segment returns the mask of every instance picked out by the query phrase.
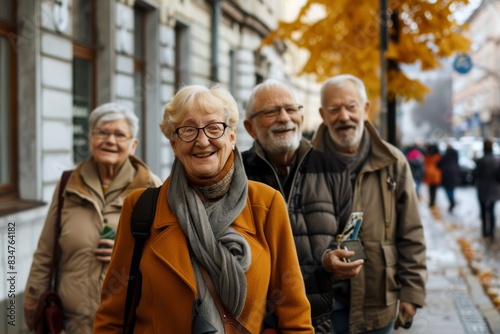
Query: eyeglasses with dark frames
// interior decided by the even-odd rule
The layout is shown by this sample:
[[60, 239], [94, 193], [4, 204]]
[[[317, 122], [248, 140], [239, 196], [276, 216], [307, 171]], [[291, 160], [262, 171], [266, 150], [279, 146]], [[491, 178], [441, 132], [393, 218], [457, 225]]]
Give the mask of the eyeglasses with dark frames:
[[264, 108], [258, 111], [249, 117], [249, 119], [252, 119], [258, 116], [262, 115], [263, 118], [270, 119], [274, 119], [278, 117], [281, 112], [283, 108], [290, 117], [296, 116], [299, 113], [303, 107], [303, 105], [299, 104], [284, 104], [286, 105], [276, 106], [272, 106]]
[[217, 139], [223, 136], [228, 125], [223, 122], [215, 122], [199, 128], [191, 126], [183, 126], [176, 129], [175, 128], [175, 132], [181, 141], [188, 143], [194, 141], [198, 136], [201, 129], [209, 139]]
[[94, 129], [93, 134], [97, 139], [102, 140], [107, 140], [110, 136], [114, 136], [116, 141], [121, 143], [130, 140], [132, 137], [123, 132], [118, 131], [116, 132], [111, 132], [106, 130], [100, 129]]

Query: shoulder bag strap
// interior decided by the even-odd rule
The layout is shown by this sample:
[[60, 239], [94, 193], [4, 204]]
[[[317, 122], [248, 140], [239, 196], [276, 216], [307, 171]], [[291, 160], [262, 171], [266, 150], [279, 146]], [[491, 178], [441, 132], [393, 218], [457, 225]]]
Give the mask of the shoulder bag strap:
[[232, 329], [237, 330], [232, 333], [251, 334], [251, 332], [237, 319], [226, 309], [220, 299], [211, 279], [209, 274], [203, 266], [199, 265], [200, 270], [204, 280], [215, 304], [225, 327], [226, 333], [231, 333], [226, 326], [227, 325], [233, 326]]
[[49, 290], [57, 291], [58, 281], [58, 264], [60, 252], [58, 242], [61, 231], [61, 215], [64, 202], [64, 191], [66, 187], [68, 181], [73, 171], [74, 170], [68, 170], [63, 172], [60, 182], [58, 196], [58, 201], [56, 223], [54, 244], [53, 245], [53, 254], [50, 273]]
[[148, 188], [142, 193], [134, 207], [131, 219], [131, 228], [135, 241], [128, 282], [125, 307], [123, 333], [133, 333], [135, 324], [135, 310], [140, 299], [140, 292], [142, 283], [139, 276], [140, 276], [139, 266], [145, 242], [149, 236], [152, 223], [155, 215], [158, 195], [161, 187]]

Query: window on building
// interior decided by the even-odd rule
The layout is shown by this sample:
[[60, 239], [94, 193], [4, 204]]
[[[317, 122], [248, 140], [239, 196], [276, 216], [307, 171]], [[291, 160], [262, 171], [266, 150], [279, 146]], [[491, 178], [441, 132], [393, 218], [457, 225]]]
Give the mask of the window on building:
[[89, 130], [88, 125], [88, 117], [95, 104], [95, 27], [93, 13], [95, 13], [94, 0], [73, 0], [72, 16], [73, 18], [73, 52], [74, 56], [73, 61], [73, 159], [75, 164], [80, 162], [84, 159], [89, 156], [88, 134]]
[[[144, 82], [146, 66], [145, 55], [146, 46], [145, 25], [145, 16], [147, 12], [136, 3], [134, 10], [134, 104], [135, 112], [140, 121], [141, 127], [145, 124], [146, 113], [145, 112], [146, 108], [144, 87], [145, 83]], [[138, 135], [139, 143], [135, 155], [144, 160], [144, 147], [145, 143], [144, 132], [141, 128], [139, 131]]]
[[16, 55], [15, 51], [16, 39], [15, 8], [15, 0], [0, 0], [0, 201], [18, 198], [17, 171], [17, 127], [16, 88]]
[[176, 22], [175, 29], [175, 38], [176, 42], [175, 53], [175, 89], [177, 90], [184, 85], [190, 84], [190, 74], [189, 67], [190, 51], [189, 36], [190, 32], [188, 26], [180, 22]]

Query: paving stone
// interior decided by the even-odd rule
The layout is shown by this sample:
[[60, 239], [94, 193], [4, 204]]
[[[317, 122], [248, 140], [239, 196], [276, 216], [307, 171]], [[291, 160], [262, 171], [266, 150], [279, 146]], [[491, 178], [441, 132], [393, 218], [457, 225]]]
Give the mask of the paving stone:
[[[427, 246], [428, 277], [426, 306], [418, 310], [411, 328], [407, 330], [401, 329], [396, 330], [394, 334], [417, 334], [421, 333], [438, 334], [456, 334], [479, 333], [483, 334], [500, 333], [500, 314], [494, 307], [490, 299], [485, 293], [477, 277], [473, 275], [468, 263], [457, 242], [458, 238], [477, 234], [477, 227], [467, 227], [471, 219], [470, 212], [466, 215], [456, 214], [451, 218], [446, 212], [447, 203], [441, 206], [442, 215], [441, 219], [434, 218], [425, 202], [420, 202], [420, 210], [423, 222]], [[498, 256], [486, 257], [485, 263], [500, 270], [500, 242], [498, 246], [490, 245], [487, 250], [480, 244], [475, 246], [477, 251], [486, 256], [492, 252], [498, 252]], [[467, 219], [466, 228], [463, 226], [461, 221]]]

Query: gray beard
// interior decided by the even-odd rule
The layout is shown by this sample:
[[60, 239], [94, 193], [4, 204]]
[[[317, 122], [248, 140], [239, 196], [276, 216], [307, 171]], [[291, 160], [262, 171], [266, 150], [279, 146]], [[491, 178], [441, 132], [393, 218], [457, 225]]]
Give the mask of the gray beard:
[[295, 135], [285, 142], [273, 140], [271, 138], [266, 142], [261, 144], [265, 149], [269, 153], [273, 155], [283, 154], [284, 153], [297, 150], [300, 144], [301, 136], [298, 131]]

